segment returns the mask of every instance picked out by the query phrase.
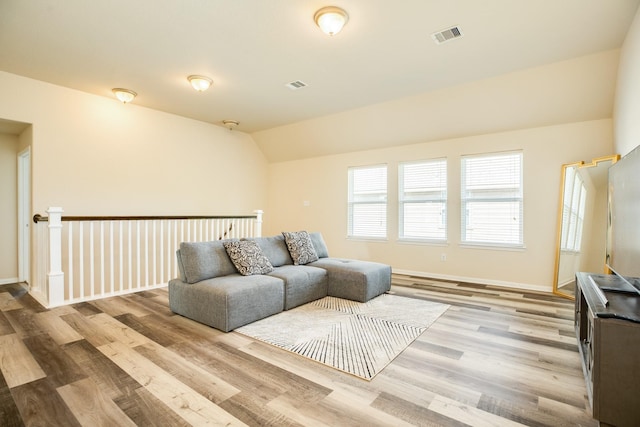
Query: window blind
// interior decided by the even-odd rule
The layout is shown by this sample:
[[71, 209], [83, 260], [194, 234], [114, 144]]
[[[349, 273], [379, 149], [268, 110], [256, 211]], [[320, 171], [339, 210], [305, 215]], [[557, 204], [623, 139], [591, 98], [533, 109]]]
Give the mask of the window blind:
[[468, 156], [464, 156], [462, 160], [461, 219], [461, 234], [463, 243], [516, 246], [523, 246], [523, 202], [522, 179], [522, 152], [517, 152]]
[[386, 238], [387, 234], [387, 165], [377, 165], [375, 166], [349, 168], [348, 173], [349, 186], [348, 213], [348, 237]]
[[411, 163], [400, 163], [399, 168], [399, 238], [445, 241], [447, 237], [447, 166], [446, 159], [437, 159], [433, 160]]

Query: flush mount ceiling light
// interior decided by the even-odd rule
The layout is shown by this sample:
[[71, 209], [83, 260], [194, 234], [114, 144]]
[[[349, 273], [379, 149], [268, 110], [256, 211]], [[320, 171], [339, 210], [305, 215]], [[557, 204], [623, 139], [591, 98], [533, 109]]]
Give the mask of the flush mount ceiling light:
[[222, 122], [224, 126], [225, 126], [230, 130], [232, 130], [239, 125], [239, 122], [235, 120], [223, 120]]
[[202, 92], [208, 89], [212, 85], [213, 81], [209, 78], [205, 76], [197, 75], [192, 75], [187, 77], [192, 86], [196, 91]]
[[131, 90], [122, 88], [116, 88], [112, 89], [112, 91], [117, 98], [117, 99], [126, 104], [127, 103], [131, 102], [137, 95], [137, 93]]
[[344, 26], [348, 21], [349, 18], [345, 10], [335, 6], [328, 6], [317, 11], [314, 16], [314, 20], [320, 29], [329, 36], [332, 36], [340, 32]]

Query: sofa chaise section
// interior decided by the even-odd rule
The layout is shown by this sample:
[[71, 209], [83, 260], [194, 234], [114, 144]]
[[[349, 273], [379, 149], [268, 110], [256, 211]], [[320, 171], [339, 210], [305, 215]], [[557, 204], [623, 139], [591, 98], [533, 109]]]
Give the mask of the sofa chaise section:
[[308, 266], [319, 267], [327, 271], [328, 277], [328, 295], [340, 298], [362, 302], [366, 302], [375, 297], [389, 291], [391, 286], [391, 266], [380, 263], [365, 261], [346, 259], [326, 257], [312, 263]]

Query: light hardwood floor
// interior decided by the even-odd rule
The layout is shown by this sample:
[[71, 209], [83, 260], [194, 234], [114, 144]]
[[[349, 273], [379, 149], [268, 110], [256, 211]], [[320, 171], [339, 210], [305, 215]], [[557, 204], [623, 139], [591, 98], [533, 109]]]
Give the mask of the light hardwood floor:
[[319, 426], [392, 426], [413, 425], [436, 426], [562, 426], [566, 425], [597, 426], [586, 408], [586, 391], [573, 330], [573, 302], [546, 295], [520, 292], [481, 285], [448, 283], [395, 275], [392, 293], [451, 304], [451, 308], [370, 383], [233, 332], [226, 334], [169, 312], [166, 288], [49, 310], [45, 310], [17, 285], [0, 285], [0, 426], [184, 426], [188, 425]]

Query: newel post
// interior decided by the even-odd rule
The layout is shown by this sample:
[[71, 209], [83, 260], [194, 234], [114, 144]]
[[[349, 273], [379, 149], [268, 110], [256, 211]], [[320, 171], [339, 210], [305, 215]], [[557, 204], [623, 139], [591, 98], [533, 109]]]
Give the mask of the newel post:
[[49, 219], [48, 221], [49, 237], [49, 271], [47, 276], [48, 290], [48, 302], [50, 307], [62, 305], [64, 301], [64, 273], [62, 270], [62, 218], [63, 209], [59, 207], [50, 207], [47, 211]]
[[254, 213], [256, 214], [256, 218], [254, 224], [254, 237], [261, 237], [262, 235], [262, 224], [263, 220], [262, 218], [263, 214], [263, 210], [255, 210]]

